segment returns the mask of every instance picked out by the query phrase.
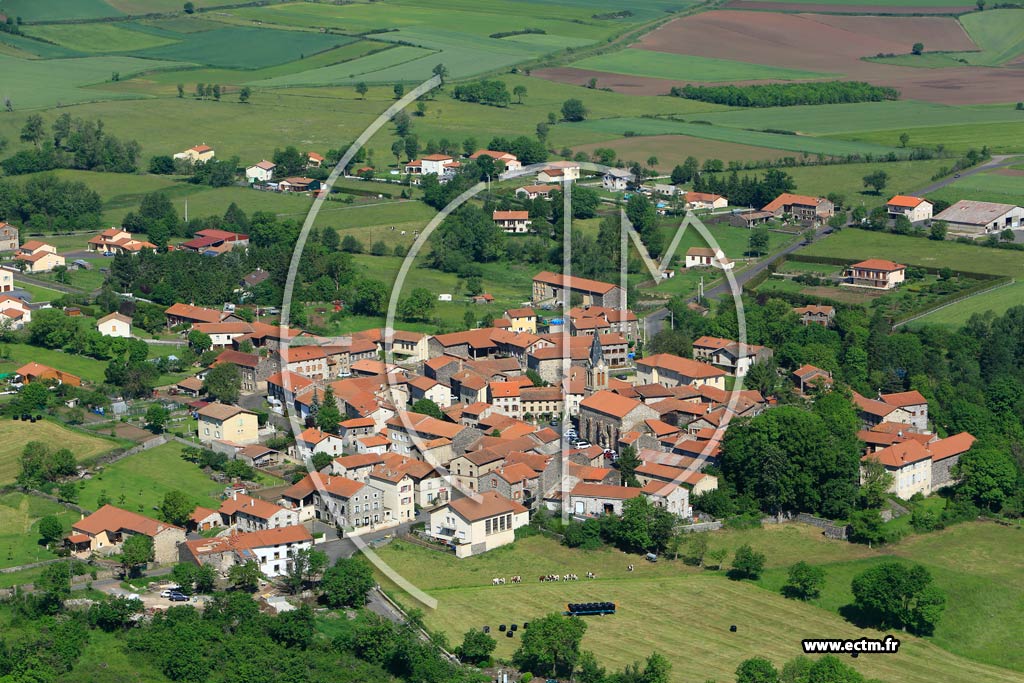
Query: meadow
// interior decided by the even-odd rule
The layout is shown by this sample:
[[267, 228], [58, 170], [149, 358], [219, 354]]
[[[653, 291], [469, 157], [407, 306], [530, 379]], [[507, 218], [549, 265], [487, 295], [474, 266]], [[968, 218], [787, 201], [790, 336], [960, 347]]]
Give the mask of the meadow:
[[56, 503], [41, 497], [18, 492], [13, 492], [0, 495], [0, 567], [10, 567], [53, 558], [57, 556], [39, 543], [38, 521], [45, 516], [55, 516], [61, 521], [66, 531], [70, 531], [71, 524], [78, 519], [78, 514]]
[[130, 52], [171, 44], [176, 41], [172, 38], [149, 34], [111, 23], [86, 23], [82, 24], [56, 24], [30, 25], [24, 29], [25, 35], [61, 45], [69, 49], [87, 53]]
[[14, 16], [20, 16], [26, 21], [48, 21], [66, 19], [94, 19], [121, 15], [122, 13], [103, 0], [5, 0], [2, 8], [5, 13]]
[[30, 362], [35, 361], [75, 375], [87, 382], [102, 384], [107, 363], [98, 360], [57, 350], [31, 346], [19, 343], [11, 343], [0, 345], [4, 357], [0, 362], [0, 372], [13, 372], [23, 365]]
[[981, 48], [981, 52], [960, 54], [969, 64], [988, 66], [998, 66], [1008, 63], [1024, 53], [1024, 13], [1011, 9], [994, 9], [989, 11], [975, 12], [961, 16], [959, 20], [974, 42]]
[[96, 509], [97, 499], [103, 491], [108, 495], [113, 504], [128, 510], [154, 517], [154, 508], [158, 507], [165, 493], [171, 490], [180, 490], [189, 495], [195, 503], [216, 509], [223, 486], [213, 481], [195, 464], [181, 458], [183, 444], [171, 442], [133, 455], [106, 466], [91, 478], [82, 482], [80, 488], [79, 504], [88, 509]]
[[638, 49], [629, 49], [586, 58], [572, 64], [573, 67], [619, 74], [656, 78], [679, 80], [682, 74], [693, 75], [699, 74], [699, 78], [688, 76], [703, 82], [753, 80], [798, 80], [824, 78], [831, 74], [808, 71], [803, 71], [737, 61]]
[[848, 259], [893, 258], [904, 264], [938, 268], [949, 267], [955, 271], [978, 272], [1019, 278], [1024, 260], [1024, 253], [951, 242], [937, 242], [926, 239], [881, 232], [872, 232], [851, 228], [818, 240], [800, 252], [808, 256], [822, 256]]
[[[672, 681], [691, 681], [696, 671], [701, 679], [730, 680], [740, 660], [760, 654], [780, 663], [800, 653], [800, 637], [880, 637], [876, 631], [857, 628], [829, 610], [782, 598], [776, 590], [764, 590], [750, 583], [729, 581], [721, 573], [704, 571], [664, 559], [655, 565], [611, 549], [592, 551], [569, 550], [546, 538], [534, 536], [477, 557], [462, 560], [397, 541], [377, 551], [381, 558], [406, 578], [438, 600], [438, 609], [425, 611], [427, 625], [444, 631], [452, 642], [459, 642], [464, 631], [487, 624], [520, 623], [563, 608], [566, 602], [608, 600], [618, 603], [617, 615], [589, 621], [582, 647], [593, 650], [604, 666], [620, 667], [656, 649], [673, 661]], [[901, 646], [898, 657], [862, 658], [850, 663], [866, 675], [889, 681], [1024, 681], [1019, 674], [949, 653], [930, 641], [900, 634]], [[734, 549], [744, 541], [768, 554], [769, 576], [800, 559], [813, 563], [867, 562], [900, 549], [882, 551], [826, 541], [818, 531], [795, 524], [743, 532], [712, 533], [710, 546]], [[534, 576], [554, 572], [583, 574], [593, 570], [599, 579], [567, 584], [539, 583]], [[966, 535], [957, 547], [978, 549], [982, 555], [1011, 540], [1012, 529], [999, 536], [972, 544]], [[491, 576], [523, 575], [522, 585], [490, 586]], [[517, 639], [499, 638], [497, 656], [508, 656], [518, 644]], [[381, 583], [410, 606], [419, 605], [383, 578]], [[993, 632], [978, 615], [971, 624]], [[941, 552], [942, 542], [929, 548], [932, 554]], [[637, 571], [626, 572], [626, 565], [632, 562]], [[728, 631], [733, 623], [740, 629], [734, 635]], [[905, 553], [917, 557], [915, 549]]]
[[733, 143], [709, 140], [683, 135], [652, 135], [580, 145], [574, 148], [574, 152], [593, 153], [597, 148], [613, 149], [619, 159], [633, 159], [644, 162], [651, 157], [658, 159], [654, 169], [664, 173], [670, 172], [673, 167], [690, 155], [701, 161], [714, 158], [726, 161], [748, 161], [777, 159], [793, 155], [784, 151]]
[[25, 445], [31, 441], [41, 441], [53, 447], [70, 449], [79, 461], [93, 457], [119, 446], [119, 442], [70, 429], [50, 420], [44, 420], [33, 423], [8, 418], [0, 422], [0, 485], [8, 485], [14, 482], [20, 470], [19, 460]]
[[965, 176], [929, 195], [929, 199], [941, 199], [951, 203], [964, 199], [969, 199], [1017, 205], [1024, 192], [1024, 171], [1014, 169], [1006, 171], [991, 171]]
[[912, 129], [902, 128], [869, 131], [857, 133], [838, 133], [835, 138], [880, 145], [897, 145], [901, 134], [908, 132], [911, 136], [910, 145], [935, 148], [939, 145], [950, 151], [965, 151], [972, 148], [979, 149], [984, 144], [992, 154], [1007, 154], [1024, 152], [1024, 115], [1017, 122], [967, 123], [952, 125], [935, 125]]
[[841, 11], [844, 5], [865, 6], [877, 6], [881, 8], [892, 9], [905, 7], [909, 8], [926, 7], [944, 7], [957, 8], [968, 7], [966, 0], [895, 0], [838, 0], [756, 0], [756, 4], [764, 4], [768, 10], [771, 5], [778, 3], [801, 5], [816, 5], [835, 6], [836, 11]]
[[990, 311], [996, 315], [1003, 315], [1009, 308], [1022, 305], [1024, 301], [1024, 282], [1014, 282], [989, 292], [975, 296], [958, 303], [933, 312], [910, 323], [909, 327], [918, 327], [926, 325], [938, 325], [952, 329], [958, 329], [966, 323], [973, 314]]

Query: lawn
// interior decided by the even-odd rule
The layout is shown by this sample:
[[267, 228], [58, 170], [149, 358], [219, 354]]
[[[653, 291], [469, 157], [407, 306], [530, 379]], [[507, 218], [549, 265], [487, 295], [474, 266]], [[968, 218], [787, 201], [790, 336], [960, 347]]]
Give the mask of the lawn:
[[41, 441], [55, 448], [68, 448], [73, 452], [78, 460], [85, 460], [122, 445], [116, 441], [87, 434], [80, 431], [69, 429], [51, 420], [44, 420], [33, 423], [10, 419], [0, 420], [0, 485], [12, 484], [20, 471], [19, 459], [26, 443], [33, 441]]
[[[572, 551], [542, 537], [532, 537], [472, 559], [458, 560], [452, 556], [396, 542], [377, 551], [383, 560], [438, 600], [438, 609], [426, 611], [426, 624], [445, 632], [456, 644], [467, 629], [526, 621], [564, 609], [565, 602], [608, 600], [618, 603], [617, 615], [589, 621], [582, 647], [595, 651], [604, 666], [621, 667], [657, 649], [674, 662], [672, 681], [731, 680], [739, 661], [757, 655], [769, 657], [778, 664], [801, 653], [801, 637], [879, 637], [876, 631], [858, 628], [826, 610], [790, 600], [746, 582], [731, 582], [718, 573], [703, 571], [665, 560], [653, 565], [615, 551]], [[927, 641], [900, 634], [902, 645], [898, 657], [862, 658], [851, 664], [866, 675], [889, 681], [929, 683], [933, 681], [1021, 681], [1020, 675], [953, 655]], [[733, 547], [746, 541], [767, 552], [770, 566], [784, 567], [801, 558], [811, 562], [855, 561], [879, 555], [868, 548], [825, 541], [815, 529], [788, 526], [740, 533], [714, 533], [711, 538], [712, 547]], [[538, 582], [536, 576], [553, 572], [583, 574], [594, 570], [598, 580], [551, 584]], [[492, 576], [523, 575], [522, 585], [490, 586]], [[498, 638], [497, 657], [508, 656], [518, 644], [515, 638]], [[411, 606], [418, 604], [382, 578], [381, 582]], [[630, 561], [637, 567], [635, 573], [625, 571]], [[738, 625], [738, 633], [729, 633], [729, 625]]]
[[18, 343], [11, 343], [0, 346], [0, 351], [5, 357], [0, 362], [0, 372], [12, 372], [28, 362], [35, 361], [75, 375], [88, 382], [95, 383], [103, 383], [105, 376], [106, 362], [79, 355], [64, 352], [59, 350], [49, 349]]
[[114, 504], [128, 510], [151, 516], [169, 490], [179, 490], [188, 494], [196, 504], [216, 509], [223, 486], [208, 478], [197, 465], [181, 458], [183, 444], [170, 442], [125, 458], [103, 468], [101, 472], [81, 484], [80, 504], [87, 509], [96, 509], [98, 496], [104, 491]]
[[66, 295], [62, 292], [33, 284], [19, 281], [16, 277], [15, 283], [17, 288], [27, 291], [32, 297], [32, 301], [36, 303], [50, 301], [54, 299], [59, 298]]
[[56, 556], [39, 543], [38, 521], [43, 517], [52, 515], [58, 517], [64, 525], [65, 531], [70, 531], [71, 524], [79, 518], [78, 514], [56, 503], [41, 497], [18, 492], [12, 492], [0, 495], [0, 567], [10, 567], [53, 558]]
[[737, 61], [638, 49], [628, 49], [617, 52], [601, 54], [572, 63], [571, 67], [612, 73], [662, 79], [679, 79], [681, 74], [688, 74], [688, 78], [703, 82], [759, 80], [769, 79], [778, 80], [803, 80], [829, 77], [827, 73], [796, 70]]
[[29, 26], [24, 29], [25, 35], [61, 45], [73, 50], [90, 53], [130, 52], [172, 44], [176, 41], [171, 38], [154, 35], [109, 23], [85, 23], [81, 24], [56, 24]]
[[846, 229], [815, 242], [800, 252], [805, 255], [835, 257], [847, 259], [894, 258], [905, 264], [939, 268], [948, 267], [955, 271], [980, 272], [1003, 276], [1019, 277], [1024, 263], [1024, 253], [949, 242], [937, 242], [925, 239], [856, 229]]
[[911, 327], [934, 324], [952, 328], [958, 328], [964, 325], [973, 314], [990, 311], [998, 315], [1005, 313], [1009, 308], [1021, 305], [1024, 301], [1024, 282], [1016, 282], [986, 293], [972, 297], [963, 301], [933, 312], [910, 323]]

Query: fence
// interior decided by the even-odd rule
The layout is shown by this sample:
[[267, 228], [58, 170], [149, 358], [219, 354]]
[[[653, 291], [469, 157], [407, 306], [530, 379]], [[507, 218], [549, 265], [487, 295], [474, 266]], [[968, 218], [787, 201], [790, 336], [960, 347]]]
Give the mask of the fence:
[[962, 292], [956, 297], [950, 300], [939, 302], [935, 305], [899, 318], [892, 325], [893, 330], [901, 326], [937, 311], [961, 302], [972, 297], [980, 295], [1015, 283], [1015, 279], [1008, 278], [994, 285], [987, 281], [981, 283]]
[[704, 522], [687, 525], [680, 525], [674, 528], [678, 531], [686, 533], [696, 533], [713, 531], [721, 529], [724, 524], [722, 521], [715, 521], [711, 522]]

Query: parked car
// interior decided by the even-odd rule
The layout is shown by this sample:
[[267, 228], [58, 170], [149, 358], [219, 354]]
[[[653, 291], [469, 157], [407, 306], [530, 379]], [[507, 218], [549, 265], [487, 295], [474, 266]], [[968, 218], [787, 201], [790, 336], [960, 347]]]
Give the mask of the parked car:
[[172, 592], [167, 598], [172, 602], [187, 602], [190, 598], [182, 593]]

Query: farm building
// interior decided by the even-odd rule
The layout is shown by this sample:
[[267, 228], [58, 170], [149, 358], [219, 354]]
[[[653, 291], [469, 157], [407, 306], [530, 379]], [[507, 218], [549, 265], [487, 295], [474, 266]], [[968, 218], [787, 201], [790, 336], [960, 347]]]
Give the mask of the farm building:
[[723, 196], [711, 193], [695, 192], [686, 192], [684, 197], [686, 208], [693, 210], [703, 210], [722, 209], [728, 207], [728, 199]]
[[729, 218], [729, 223], [734, 226], [750, 229], [758, 225], [766, 223], [774, 218], [774, 214], [768, 211], [746, 211], [732, 214]]
[[278, 189], [283, 192], [306, 192], [319, 190], [321, 185], [320, 181], [306, 177], [289, 177], [282, 180], [278, 185]]
[[889, 200], [886, 207], [889, 216], [893, 218], [900, 216], [904, 216], [913, 223], [924, 221], [932, 218], [933, 211], [933, 207], [932, 203], [922, 198], [903, 195], [896, 195]]
[[940, 220], [946, 222], [950, 233], [958, 234], [975, 235], [999, 232], [1008, 228], [1020, 228], [1024, 219], [1024, 209], [1018, 206], [998, 203], [967, 200], [960, 200], [935, 216], [935, 220]]

